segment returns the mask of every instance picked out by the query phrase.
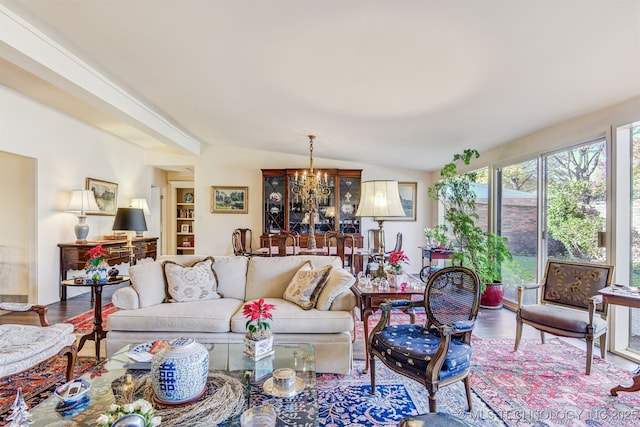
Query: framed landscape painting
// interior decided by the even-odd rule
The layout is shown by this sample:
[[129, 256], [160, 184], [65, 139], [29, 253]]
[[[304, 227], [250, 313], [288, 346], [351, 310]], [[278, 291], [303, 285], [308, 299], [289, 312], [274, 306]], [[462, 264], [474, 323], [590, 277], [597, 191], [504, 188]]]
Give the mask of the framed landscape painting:
[[116, 183], [86, 177], [86, 190], [91, 190], [94, 194], [97, 204], [99, 208], [99, 212], [85, 212], [90, 215], [115, 215], [117, 208], [117, 192], [118, 184]]
[[416, 208], [417, 186], [417, 182], [398, 182], [398, 186], [401, 202], [405, 212], [405, 217], [395, 217], [389, 220], [396, 221], [416, 221]]
[[212, 186], [211, 213], [227, 213], [244, 214], [248, 213], [248, 187], [234, 186]]

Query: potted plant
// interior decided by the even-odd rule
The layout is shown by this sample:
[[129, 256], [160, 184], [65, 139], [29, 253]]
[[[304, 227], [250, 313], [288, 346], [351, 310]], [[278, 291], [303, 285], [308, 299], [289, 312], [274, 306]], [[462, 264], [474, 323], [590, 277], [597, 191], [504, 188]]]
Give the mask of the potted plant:
[[246, 334], [244, 340], [244, 353], [255, 360], [261, 359], [273, 353], [272, 344], [273, 346], [273, 338], [268, 320], [272, 319], [271, 310], [275, 309], [275, 305], [265, 302], [263, 298], [243, 305], [243, 315], [248, 319], [246, 323]]
[[486, 231], [476, 224], [479, 218], [476, 208], [476, 194], [473, 186], [477, 179], [477, 173], [473, 172], [461, 174], [457, 173], [457, 165], [461, 162], [468, 166], [472, 159], [479, 157], [479, 152], [474, 149], [466, 149], [463, 153], [455, 154], [452, 161], [444, 166], [440, 171], [441, 179], [428, 189], [429, 196], [440, 203], [444, 210], [444, 217], [445, 223], [437, 226], [438, 230], [445, 234], [450, 233], [456, 243], [457, 251], [452, 255], [452, 259], [459, 262], [475, 271], [480, 278], [482, 290], [481, 306], [492, 308], [500, 308], [503, 294], [501, 283], [501, 263], [512, 258], [505, 238]]

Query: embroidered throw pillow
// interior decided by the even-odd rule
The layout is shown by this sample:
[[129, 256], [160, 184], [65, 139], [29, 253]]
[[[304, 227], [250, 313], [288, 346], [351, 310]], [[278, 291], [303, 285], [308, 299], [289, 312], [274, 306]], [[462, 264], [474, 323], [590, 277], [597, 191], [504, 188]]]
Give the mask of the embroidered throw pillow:
[[171, 261], [166, 261], [164, 265], [164, 270], [167, 286], [167, 292], [171, 302], [181, 302], [216, 299], [221, 297], [217, 292], [218, 281], [216, 273], [213, 269], [214, 258], [210, 257], [196, 263], [191, 267], [186, 267]]
[[314, 307], [319, 294], [326, 283], [332, 268], [331, 264], [318, 269], [314, 269], [310, 261], [308, 261], [298, 270], [284, 292], [283, 299], [294, 303], [306, 310], [308, 310]]
[[336, 298], [343, 293], [349, 290], [356, 280], [354, 276], [344, 269], [335, 269], [331, 271], [326, 283], [320, 292], [316, 304], [316, 309], [326, 311], [330, 309], [331, 305]]

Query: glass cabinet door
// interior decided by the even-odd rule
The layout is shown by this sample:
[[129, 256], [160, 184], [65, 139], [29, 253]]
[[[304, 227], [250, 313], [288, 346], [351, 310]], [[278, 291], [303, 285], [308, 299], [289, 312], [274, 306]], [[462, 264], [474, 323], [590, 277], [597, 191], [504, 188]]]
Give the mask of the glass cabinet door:
[[[328, 231], [332, 231], [335, 223], [335, 214], [332, 218], [332, 212], [336, 212], [334, 203], [335, 197], [335, 187], [336, 177], [332, 175], [327, 174], [327, 183], [330, 189], [330, 195], [324, 200], [320, 199], [315, 209], [316, 211], [314, 221], [315, 229], [315, 234], [323, 234]], [[301, 199], [293, 195], [291, 188], [294, 184], [295, 176], [288, 176], [290, 198], [289, 203], [288, 230], [304, 234], [309, 234], [309, 204]], [[324, 176], [324, 171], [319, 172]]]
[[341, 176], [339, 180], [338, 204], [337, 221], [337, 231], [345, 233], [360, 233], [360, 219], [355, 216], [359, 203], [361, 182], [360, 177]]
[[264, 228], [264, 233], [276, 233], [287, 229], [285, 225], [285, 206], [286, 176], [283, 174], [279, 176], [263, 176], [263, 192], [264, 198], [263, 202]]

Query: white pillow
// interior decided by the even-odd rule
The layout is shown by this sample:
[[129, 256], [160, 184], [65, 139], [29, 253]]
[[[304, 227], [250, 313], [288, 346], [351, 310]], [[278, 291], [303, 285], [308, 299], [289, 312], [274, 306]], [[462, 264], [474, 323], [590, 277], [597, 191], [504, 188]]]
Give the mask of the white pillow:
[[326, 283], [319, 294], [316, 304], [316, 309], [325, 311], [329, 310], [335, 298], [351, 288], [351, 287], [355, 282], [355, 277], [345, 269], [339, 268], [341, 269], [333, 269], [330, 274]]
[[161, 263], [155, 262], [144, 262], [129, 267], [128, 272], [131, 284], [137, 293], [139, 298], [139, 307], [145, 307], [159, 304], [164, 301], [166, 295], [165, 288], [165, 281]]
[[191, 267], [186, 267], [171, 261], [165, 261], [164, 266], [164, 270], [167, 283], [167, 290], [172, 302], [184, 302], [191, 301], [208, 300], [220, 298], [220, 296], [217, 292], [218, 277], [213, 269], [214, 258], [209, 257], [196, 263]]
[[329, 276], [332, 266], [328, 265], [314, 270], [311, 262], [307, 261], [300, 268], [292, 279], [284, 292], [283, 299], [294, 303], [306, 310], [313, 308], [319, 295]]

